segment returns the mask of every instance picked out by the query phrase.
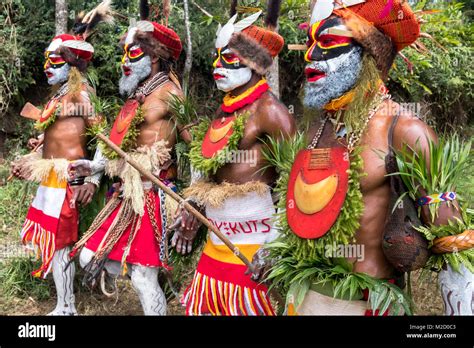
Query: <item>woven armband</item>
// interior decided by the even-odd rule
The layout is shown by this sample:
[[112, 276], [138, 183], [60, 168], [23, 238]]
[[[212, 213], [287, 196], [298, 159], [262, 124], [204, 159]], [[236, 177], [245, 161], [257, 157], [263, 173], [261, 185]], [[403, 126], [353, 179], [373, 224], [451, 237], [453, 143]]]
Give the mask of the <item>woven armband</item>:
[[444, 192], [446, 193], [441, 193], [429, 195], [421, 197], [417, 200], [417, 205], [420, 206], [428, 205], [438, 203], [452, 201], [456, 199], [456, 193], [454, 192]]

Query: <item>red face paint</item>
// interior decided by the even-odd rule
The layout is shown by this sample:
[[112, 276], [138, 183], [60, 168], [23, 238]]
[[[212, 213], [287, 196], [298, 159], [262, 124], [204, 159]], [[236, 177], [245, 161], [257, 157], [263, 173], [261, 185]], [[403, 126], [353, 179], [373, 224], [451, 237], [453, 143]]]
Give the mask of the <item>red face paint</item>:
[[314, 61], [322, 61], [332, 59], [350, 51], [354, 46], [354, 42], [352, 38], [344, 35], [329, 34], [328, 30], [335, 27], [343, 25], [343, 21], [337, 17], [334, 17], [315, 23], [308, 29], [308, 39], [307, 43], [308, 49], [305, 54], [305, 61], [309, 62]]

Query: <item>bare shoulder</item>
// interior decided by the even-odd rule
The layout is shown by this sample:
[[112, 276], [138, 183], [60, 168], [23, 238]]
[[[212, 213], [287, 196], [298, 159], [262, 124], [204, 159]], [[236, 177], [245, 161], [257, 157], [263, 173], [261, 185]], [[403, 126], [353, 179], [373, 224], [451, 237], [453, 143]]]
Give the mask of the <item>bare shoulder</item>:
[[289, 111], [287, 107], [270, 92], [266, 92], [258, 101], [257, 107], [256, 109], [262, 130], [267, 134], [271, 134], [283, 132], [284, 134], [293, 135], [296, 131], [296, 123], [293, 115]]
[[181, 89], [172, 82], [168, 81], [162, 86], [158, 88], [146, 97], [142, 107], [144, 111], [146, 116], [150, 116], [157, 117], [161, 118], [165, 116], [169, 113], [169, 103], [171, 99], [171, 95], [183, 96]]
[[384, 105], [371, 120], [368, 135], [369, 139], [373, 142], [377, 139], [383, 137], [384, 139], [388, 137], [389, 130], [395, 119], [396, 115], [399, 115], [398, 120], [393, 131], [393, 144], [395, 148], [399, 150], [403, 148], [405, 144], [413, 148], [418, 144], [425, 148], [428, 139], [436, 139], [436, 136], [433, 130], [424, 122], [409, 111], [403, 109], [398, 103], [391, 101], [387, 101]]
[[171, 81], [168, 81], [159, 88], [158, 88], [149, 95], [153, 99], [158, 99], [164, 102], [171, 100], [171, 96], [174, 95], [181, 97], [183, 96], [183, 93], [181, 89], [175, 84]]
[[427, 125], [424, 121], [407, 111], [400, 112], [400, 116], [394, 131], [394, 146], [398, 149], [400, 149], [407, 145], [414, 149], [417, 148], [426, 149], [429, 140], [437, 141], [437, 137], [432, 128]]

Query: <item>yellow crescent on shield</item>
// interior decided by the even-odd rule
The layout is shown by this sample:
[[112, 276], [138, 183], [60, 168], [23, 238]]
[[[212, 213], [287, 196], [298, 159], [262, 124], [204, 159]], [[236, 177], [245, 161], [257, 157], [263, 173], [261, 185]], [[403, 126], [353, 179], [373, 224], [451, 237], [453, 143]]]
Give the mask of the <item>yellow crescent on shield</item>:
[[216, 143], [224, 138], [232, 127], [234, 123], [234, 121], [230, 121], [228, 124], [220, 128], [216, 129], [211, 126], [209, 136], [210, 141], [214, 143]]
[[297, 207], [302, 213], [310, 215], [314, 214], [324, 209], [334, 196], [336, 192], [338, 184], [338, 174], [333, 174], [318, 182], [313, 184], [307, 184], [303, 179], [301, 171], [296, 178], [294, 189], [294, 196]]

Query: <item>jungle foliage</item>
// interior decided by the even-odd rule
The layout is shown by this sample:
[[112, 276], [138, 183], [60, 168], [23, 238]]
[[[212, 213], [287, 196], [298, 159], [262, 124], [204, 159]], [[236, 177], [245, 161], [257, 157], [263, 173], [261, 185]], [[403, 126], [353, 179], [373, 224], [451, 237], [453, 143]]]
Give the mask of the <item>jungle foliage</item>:
[[[420, 103], [429, 123], [442, 131], [456, 130], [466, 133], [473, 118], [474, 101], [473, 76], [473, 46], [472, 5], [465, 1], [448, 1], [423, 0], [413, 2], [415, 11], [439, 10], [439, 12], [425, 14], [421, 32], [428, 33], [432, 38], [421, 38], [425, 49], [420, 52], [410, 47], [403, 51], [407, 61], [400, 57], [397, 58], [388, 83], [392, 93], [399, 101]], [[41, 104], [49, 91], [42, 70], [44, 49], [54, 35], [54, 0], [4, 0], [0, 6], [0, 98], [0, 124], [2, 131], [8, 135], [7, 152], [19, 141], [22, 145], [33, 134], [32, 123], [18, 118], [19, 108], [28, 100]], [[200, 114], [211, 116], [220, 101], [222, 95], [215, 87], [211, 77], [213, 44], [218, 23], [226, 23], [230, 1], [194, 0], [190, 2], [191, 29], [194, 51], [189, 94], [196, 100]], [[114, 0], [114, 8], [119, 14], [113, 26], [100, 25], [92, 39], [96, 52], [88, 77], [95, 83], [99, 97], [117, 96], [117, 81], [120, 76], [120, 59], [122, 54], [118, 45], [118, 38], [125, 33], [128, 26], [128, 18], [137, 17], [138, 1]], [[281, 95], [283, 101], [299, 114], [300, 106], [299, 95], [303, 81], [303, 51], [290, 51], [285, 47], [279, 58]], [[282, 6], [279, 31], [288, 43], [305, 43], [307, 34], [297, 26], [307, 20], [308, 12], [307, 0], [285, 0]], [[184, 38], [184, 17], [182, 1], [174, 0], [169, 24]], [[69, 0], [69, 21], [71, 26], [75, 16], [81, 10], [90, 10], [99, 1]], [[160, 20], [160, 1], [150, 0], [152, 19]], [[245, 0], [238, 2], [242, 6], [265, 8], [265, 1]], [[179, 74], [183, 69], [185, 57], [183, 53], [175, 69]], [[106, 115], [111, 119], [116, 115]]]

